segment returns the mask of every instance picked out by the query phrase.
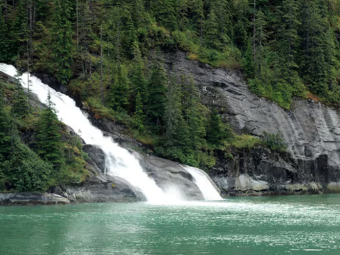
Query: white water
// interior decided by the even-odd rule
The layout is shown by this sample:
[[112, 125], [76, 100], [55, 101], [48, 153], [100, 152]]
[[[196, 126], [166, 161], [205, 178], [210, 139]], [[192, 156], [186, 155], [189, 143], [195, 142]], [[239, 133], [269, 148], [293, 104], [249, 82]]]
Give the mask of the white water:
[[[106, 155], [106, 169], [107, 173], [124, 179], [143, 193], [149, 202], [164, 203], [171, 203], [183, 200], [181, 192], [170, 188], [165, 192], [157, 186], [154, 180], [148, 177], [140, 165], [138, 160], [127, 150], [120, 147], [109, 137], [103, 135], [102, 131], [92, 125], [88, 119], [85, 113], [80, 110], [76, 105], [74, 100], [67, 96], [51, 88], [47, 85], [41, 82], [41, 80], [31, 75], [30, 80], [30, 91], [37, 95], [41, 102], [46, 102], [48, 94], [49, 93], [57, 111], [57, 114], [61, 121], [69, 126], [88, 144], [96, 145], [102, 149]], [[206, 200], [220, 200], [221, 198], [216, 189], [207, 176], [198, 169], [189, 167], [184, 167], [194, 178], [197, 185], [200, 189], [203, 195]], [[17, 75], [17, 69], [10, 65], [0, 63], [0, 70], [5, 73], [11, 76]], [[23, 73], [19, 78], [23, 87], [27, 89], [27, 73]]]
[[205, 172], [199, 169], [193, 167], [187, 166], [183, 166], [183, 168], [193, 176], [195, 184], [198, 186], [203, 195], [205, 200], [223, 200], [218, 191], [216, 186], [212, 182]]

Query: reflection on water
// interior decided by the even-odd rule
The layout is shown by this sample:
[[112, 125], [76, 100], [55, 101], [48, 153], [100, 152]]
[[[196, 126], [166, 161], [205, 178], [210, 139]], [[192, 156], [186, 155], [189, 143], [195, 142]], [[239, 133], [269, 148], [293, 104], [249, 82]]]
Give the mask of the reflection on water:
[[273, 197], [257, 198], [234, 198], [223, 201], [180, 203], [171, 205], [144, 203], [88, 204], [65, 206], [35, 207], [0, 207], [0, 254], [77, 254], [81, 255], [112, 254], [219, 254], [340, 254], [340, 195]]

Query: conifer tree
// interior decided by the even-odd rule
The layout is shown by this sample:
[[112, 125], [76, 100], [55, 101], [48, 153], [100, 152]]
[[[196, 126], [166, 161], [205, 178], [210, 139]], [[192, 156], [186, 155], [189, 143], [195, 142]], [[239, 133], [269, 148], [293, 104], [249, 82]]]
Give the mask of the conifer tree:
[[47, 104], [47, 108], [43, 110], [40, 116], [37, 124], [36, 133], [36, 145], [35, 147], [37, 152], [42, 159], [49, 162], [53, 165], [55, 169], [60, 169], [63, 163], [62, 147], [59, 122], [50, 94], [48, 94]]
[[267, 36], [266, 29], [265, 31], [266, 27], [267, 21], [266, 23], [265, 17], [262, 11], [260, 9], [256, 14], [256, 18], [254, 26], [255, 26], [255, 30], [254, 41], [253, 43], [255, 48], [255, 52], [253, 53], [254, 57], [254, 67], [256, 75], [257, 78], [262, 79], [262, 71], [264, 63], [265, 55], [265, 48], [268, 35]]
[[170, 29], [171, 30], [175, 30], [177, 27], [177, 17], [176, 19], [177, 14], [176, 9], [177, 5], [177, 1], [175, 0], [153, 0], [155, 1], [151, 1], [151, 7], [153, 14], [157, 17], [157, 21], [163, 26]]
[[140, 93], [138, 93], [136, 97], [136, 106], [134, 116], [134, 126], [141, 134], [144, 130], [144, 124], [145, 118], [143, 110], [143, 106], [142, 99]]
[[52, 45], [53, 49], [53, 55], [55, 60], [57, 77], [59, 81], [65, 84], [68, 82], [72, 75], [72, 64], [73, 60], [72, 55], [73, 48], [72, 37], [73, 34], [71, 18], [72, 6], [70, 0], [54, 0], [53, 3], [54, 7], [53, 30], [53, 40], [54, 40]]
[[195, 81], [190, 76], [186, 82], [186, 86], [183, 95], [184, 96], [183, 101], [185, 100], [186, 104], [184, 104], [185, 119], [186, 119], [188, 124], [190, 135], [189, 134], [190, 140], [190, 144], [193, 150], [196, 151], [205, 145], [205, 140], [206, 132], [204, 124], [203, 106], [200, 102], [199, 93]]
[[6, 181], [9, 189], [13, 189], [20, 192], [37, 191], [46, 191], [49, 187], [52, 168], [50, 164], [42, 160], [38, 155], [25, 145], [20, 143], [18, 139], [13, 146], [15, 147], [8, 160], [2, 165], [3, 171], [6, 176]]
[[11, 111], [12, 111], [13, 116], [20, 119], [21, 118], [23, 118], [29, 114], [29, 110], [27, 104], [27, 96], [23, 90], [22, 85], [21, 87], [20, 83], [16, 83], [15, 92], [13, 93], [13, 97], [12, 99], [13, 103]]
[[148, 94], [147, 114], [148, 120], [152, 125], [156, 125], [156, 128], [160, 129], [162, 119], [164, 114], [164, 110], [166, 99], [165, 95], [166, 93], [166, 86], [167, 78], [163, 66], [159, 63], [155, 63], [152, 69], [152, 73], [148, 87]]
[[279, 17], [278, 22], [278, 33], [280, 40], [277, 41], [277, 45], [278, 49], [281, 53], [284, 63], [285, 75], [289, 84], [295, 86], [295, 90], [300, 90], [299, 85], [300, 81], [297, 72], [298, 66], [296, 62], [296, 57], [298, 46], [299, 37], [298, 34], [298, 28], [301, 23], [298, 19], [298, 13], [299, 5], [297, 1], [293, 0], [284, 0], [278, 8], [278, 12], [277, 16]]
[[208, 128], [207, 137], [208, 142], [212, 145], [214, 146], [218, 146], [223, 145], [223, 140], [229, 139], [233, 139], [233, 134], [231, 129], [230, 129], [228, 125], [226, 125], [222, 122], [221, 117], [218, 113], [217, 109], [215, 107], [211, 112]]
[[5, 16], [2, 12], [4, 3], [3, 4], [1, 0], [0, 2], [0, 62], [5, 62], [9, 60], [11, 55], [10, 52], [8, 37], [7, 25], [5, 21]]
[[0, 80], [0, 162], [6, 158], [7, 157], [10, 150], [10, 143], [11, 139], [10, 134], [10, 118], [4, 106], [4, 95], [3, 86]]
[[129, 100], [129, 80], [128, 76], [127, 69], [124, 65], [119, 65], [117, 69], [117, 75], [116, 75], [114, 84], [111, 88], [110, 93], [109, 105], [110, 103], [111, 108], [117, 111], [122, 111], [127, 110], [129, 103], [128, 98]]
[[222, 45], [219, 39], [219, 29], [218, 18], [216, 14], [215, 15], [215, 10], [216, 9], [212, 8], [207, 18], [206, 24], [205, 28], [206, 34], [205, 38], [207, 46], [212, 48], [215, 49], [220, 49]]
[[181, 95], [181, 86], [175, 76], [172, 76], [169, 85], [167, 89], [165, 109], [164, 115], [165, 131], [165, 135], [167, 146], [173, 146], [176, 141], [176, 131], [178, 131], [178, 125], [182, 122], [183, 118], [181, 100], [182, 96]]
[[139, 48], [138, 44], [135, 41], [134, 48], [134, 57], [131, 70], [131, 84], [135, 95], [140, 94], [143, 105], [147, 104], [147, 82], [144, 75], [143, 68], [143, 62]]

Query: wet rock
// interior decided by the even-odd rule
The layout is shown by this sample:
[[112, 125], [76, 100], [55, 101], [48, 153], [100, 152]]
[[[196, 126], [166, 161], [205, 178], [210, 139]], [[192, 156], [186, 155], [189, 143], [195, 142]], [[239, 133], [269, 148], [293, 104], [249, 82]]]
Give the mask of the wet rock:
[[105, 173], [105, 153], [99, 147], [92, 145], [88, 145], [88, 144], [83, 146], [83, 151], [86, 152], [91, 159], [95, 164], [100, 169], [102, 173]]
[[188, 200], [203, 200], [203, 196], [200, 190], [194, 182], [191, 174], [186, 171], [180, 164], [164, 159], [152, 156], [143, 156], [139, 154], [135, 153], [135, 156], [139, 159], [140, 163], [145, 170], [151, 178], [155, 180], [156, 184], [163, 189], [166, 193], [175, 193], [179, 192], [181, 197]]
[[70, 200], [74, 203], [113, 202], [133, 202], [146, 200], [145, 199], [144, 195], [134, 187], [124, 180], [120, 178], [107, 175], [101, 175], [97, 176], [93, 176], [80, 186], [78, 187], [73, 186], [67, 187], [67, 193]]
[[66, 204], [70, 204], [70, 200], [64, 197], [57, 194], [43, 193], [0, 193], [0, 205], [55, 205], [60, 204], [64, 205]]

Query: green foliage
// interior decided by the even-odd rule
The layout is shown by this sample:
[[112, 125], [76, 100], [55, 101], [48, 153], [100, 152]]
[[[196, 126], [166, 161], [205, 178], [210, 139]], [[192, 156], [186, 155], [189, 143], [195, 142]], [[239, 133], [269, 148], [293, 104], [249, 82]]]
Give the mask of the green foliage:
[[73, 47], [72, 38], [73, 34], [71, 18], [72, 9], [71, 0], [54, 0], [53, 3], [54, 10], [53, 13], [53, 24], [52, 28], [54, 41], [52, 50], [55, 61], [56, 69], [56, 75], [59, 81], [65, 84], [68, 82], [72, 75], [72, 70], [71, 68], [73, 59], [72, 54]]
[[136, 107], [134, 115], [134, 126], [141, 134], [144, 130], [144, 126], [145, 118], [143, 111], [143, 106], [142, 99], [140, 93], [138, 93], [136, 99]]
[[248, 149], [253, 148], [257, 145], [261, 144], [261, 140], [253, 136], [249, 135], [242, 135], [240, 136], [235, 136], [233, 140], [231, 141], [231, 145], [236, 148], [241, 149], [246, 148]]
[[273, 150], [282, 151], [286, 151], [286, 146], [284, 143], [284, 141], [281, 133], [273, 134], [265, 132], [263, 132], [263, 136], [261, 138], [262, 143], [267, 146]]
[[127, 110], [129, 103], [128, 98], [129, 100], [129, 80], [127, 70], [125, 66], [123, 65], [119, 65], [117, 69], [117, 73], [114, 85], [111, 87], [110, 96], [110, 106], [116, 111], [122, 111]]
[[156, 129], [160, 129], [162, 118], [164, 114], [165, 108], [165, 104], [166, 96], [165, 98], [167, 77], [166, 78], [165, 70], [161, 63], [155, 63], [153, 67], [152, 66], [152, 71], [150, 81], [148, 85], [148, 91], [147, 114], [147, 119], [149, 123], [154, 125]]
[[17, 83], [13, 94], [12, 101], [12, 107], [11, 112], [16, 118], [21, 119], [29, 115], [29, 109], [28, 98], [24, 91], [23, 90], [22, 86], [18, 83]]
[[[13, 189], [14, 190], [22, 192], [29, 191], [46, 191], [51, 184], [51, 178], [52, 166], [48, 163], [44, 162], [38, 155], [26, 146], [18, 142], [16, 142], [10, 157], [2, 165], [2, 185], [1, 182], [1, 176], [0, 176], [0, 189], [5, 187], [9, 190]], [[1, 175], [1, 170], [0, 171], [0, 175]]]
[[211, 112], [210, 117], [207, 135], [207, 139], [208, 143], [215, 147], [223, 146], [225, 141], [230, 141], [233, 139], [234, 135], [231, 129], [228, 124], [223, 123], [219, 114], [218, 115], [218, 111], [214, 108]]
[[36, 133], [37, 133], [36, 138], [37, 141], [35, 147], [37, 152], [42, 159], [46, 161], [51, 163], [55, 169], [60, 169], [61, 165], [63, 164], [63, 160], [61, 146], [62, 146], [60, 138], [61, 138], [60, 131], [61, 131], [60, 124], [58, 119], [49, 93], [47, 101], [47, 108], [41, 113], [40, 118], [37, 124]]
[[[209, 64], [214, 67], [241, 69], [248, 80], [249, 87], [252, 92], [276, 102], [285, 109], [289, 109], [294, 96], [304, 97], [311, 92], [323, 101], [340, 104], [340, 56], [339, 52], [340, 14], [340, 1], [282, 0], [256, 0], [255, 9], [251, 0], [190, 0], [78, 1], [78, 8], [74, 1], [50, 0], [34, 0], [33, 22], [29, 22], [29, 1], [0, 1], [0, 61], [11, 62], [23, 69], [27, 67], [27, 58], [34, 71], [46, 72], [57, 77], [59, 81], [67, 85], [69, 90], [82, 101], [97, 119], [106, 118], [126, 124], [137, 138], [157, 145], [157, 153], [189, 164], [202, 166], [213, 164], [211, 149], [219, 149], [226, 146], [251, 147], [258, 143], [251, 137], [234, 135], [215, 110], [210, 111], [201, 104], [197, 89], [189, 74], [184, 77], [173, 75], [171, 66], [166, 74], [163, 61], [149, 56], [154, 52], [170, 52], [179, 49], [185, 51], [188, 59]], [[12, 111], [15, 122], [28, 129], [37, 117], [34, 113], [26, 114], [23, 90], [15, 89]], [[7, 143], [12, 123], [7, 110], [0, 108], [0, 146]], [[84, 177], [78, 163], [76, 169], [64, 167], [60, 170], [73, 175], [68, 176], [78, 181]], [[47, 115], [44, 111], [38, 124], [42, 125], [42, 118]], [[44, 158], [45, 148], [38, 153]], [[65, 158], [70, 163], [77, 160]], [[103, 89], [103, 100], [99, 100]]]
[[11, 122], [9, 115], [4, 106], [4, 96], [3, 85], [0, 80], [0, 163], [3, 159], [7, 157], [10, 151], [11, 142], [10, 131], [10, 120]]

